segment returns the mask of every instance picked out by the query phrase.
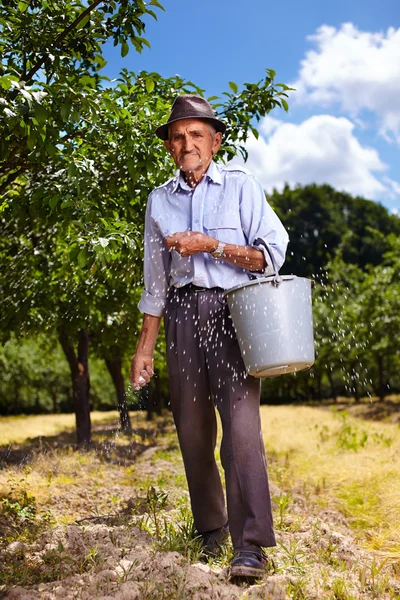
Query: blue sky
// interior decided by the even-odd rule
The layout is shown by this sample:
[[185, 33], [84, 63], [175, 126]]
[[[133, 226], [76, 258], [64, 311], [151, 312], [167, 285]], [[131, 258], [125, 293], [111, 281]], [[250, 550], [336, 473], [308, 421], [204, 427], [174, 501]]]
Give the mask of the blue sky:
[[287, 182], [292, 185], [312, 182], [329, 183], [336, 188], [380, 202], [392, 212], [400, 210], [400, 2], [396, 0], [336, 0], [330, 3], [313, 0], [266, 1], [210, 0], [160, 0], [167, 12], [156, 10], [159, 20], [148, 19], [145, 33], [152, 46], [140, 55], [133, 50], [122, 60], [118, 50], [108, 46], [105, 54], [108, 64], [102, 73], [115, 78], [123, 66], [136, 72], [141, 70], [156, 71], [166, 77], [178, 74], [204, 88], [207, 97], [227, 90], [230, 79], [241, 85], [245, 81], [255, 82], [263, 78], [266, 67], [277, 71], [277, 80], [292, 85], [298, 90], [291, 94], [289, 114], [277, 110], [259, 124], [260, 140], [251, 139], [248, 144], [249, 156], [248, 166], [261, 181], [265, 189], [280, 188]]

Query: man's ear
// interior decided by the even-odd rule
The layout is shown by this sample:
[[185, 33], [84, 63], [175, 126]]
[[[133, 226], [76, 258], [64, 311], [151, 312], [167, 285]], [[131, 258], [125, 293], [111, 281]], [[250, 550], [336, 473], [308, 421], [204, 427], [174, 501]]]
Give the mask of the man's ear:
[[217, 153], [219, 150], [221, 146], [222, 140], [222, 133], [220, 132], [216, 132], [214, 135], [213, 143], [212, 148], [213, 155]]
[[164, 140], [164, 145], [168, 152], [172, 155], [172, 153], [170, 144], [169, 140]]

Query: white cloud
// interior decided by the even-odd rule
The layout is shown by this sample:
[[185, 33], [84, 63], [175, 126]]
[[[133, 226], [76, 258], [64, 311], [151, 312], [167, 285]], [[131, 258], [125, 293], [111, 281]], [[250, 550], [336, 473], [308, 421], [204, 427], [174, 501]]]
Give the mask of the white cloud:
[[[351, 121], [343, 117], [339, 118], [328, 115], [318, 115], [310, 118], [299, 124], [287, 123], [267, 117], [261, 122], [259, 130], [261, 134], [257, 141], [252, 135], [247, 144], [249, 159], [246, 165], [254, 174], [262, 184], [265, 190], [270, 191], [275, 187], [280, 191], [286, 182], [290, 185], [316, 183], [328, 183], [336, 189], [341, 190], [370, 199], [377, 199], [389, 192], [400, 192], [399, 184], [388, 179], [383, 183], [377, 175], [386, 171], [387, 167], [381, 160], [375, 149], [362, 146], [353, 133], [354, 125]], [[232, 162], [240, 162], [239, 158]]]
[[393, 197], [399, 196], [400, 198], [400, 183], [396, 181], [395, 181], [388, 177], [384, 177], [384, 181], [392, 192], [391, 197]]
[[311, 103], [324, 107], [338, 103], [344, 111], [354, 117], [361, 111], [366, 109], [377, 114], [380, 122], [380, 132], [388, 139], [400, 141], [400, 29], [389, 28], [385, 33], [376, 33], [360, 31], [352, 23], [346, 23], [339, 28], [323, 25], [309, 38], [315, 45], [315, 49], [308, 52], [301, 64], [298, 80], [292, 84], [298, 91], [292, 95], [292, 102]]

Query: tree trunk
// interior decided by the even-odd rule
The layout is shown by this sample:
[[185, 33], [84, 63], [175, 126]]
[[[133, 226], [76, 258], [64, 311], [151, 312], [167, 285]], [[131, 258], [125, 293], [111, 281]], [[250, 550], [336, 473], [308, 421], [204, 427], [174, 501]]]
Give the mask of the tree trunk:
[[337, 399], [337, 393], [332, 372], [328, 367], [326, 373], [327, 374], [327, 378], [328, 378], [331, 389], [331, 396], [332, 398], [336, 403]]
[[58, 411], [58, 395], [56, 391], [54, 389], [51, 393], [52, 403], [53, 407], [52, 410], [53, 414], [56, 414]]
[[114, 384], [117, 397], [117, 404], [120, 415], [120, 419], [121, 429], [125, 432], [131, 434], [132, 432], [132, 428], [127, 405], [124, 379], [122, 373], [122, 357], [117, 357], [115, 358], [105, 358], [105, 362]]
[[87, 330], [81, 330], [78, 332], [77, 353], [66, 332], [59, 330], [59, 340], [70, 367], [72, 381], [73, 401], [76, 420], [76, 427], [77, 441], [78, 445], [90, 444], [91, 440], [90, 401], [89, 397], [90, 383], [88, 365], [89, 338]]
[[383, 401], [386, 395], [387, 383], [385, 379], [384, 363], [383, 356], [378, 354], [376, 356], [378, 372], [378, 387], [376, 388], [376, 392], [378, 396], [380, 401]]
[[316, 399], [318, 400], [322, 400], [322, 373], [318, 371], [318, 375], [316, 377], [316, 383], [317, 395]]
[[153, 412], [160, 416], [162, 413], [161, 390], [161, 385], [160, 381], [158, 377], [152, 378], [148, 387], [147, 408], [147, 420], [149, 421], [153, 420]]

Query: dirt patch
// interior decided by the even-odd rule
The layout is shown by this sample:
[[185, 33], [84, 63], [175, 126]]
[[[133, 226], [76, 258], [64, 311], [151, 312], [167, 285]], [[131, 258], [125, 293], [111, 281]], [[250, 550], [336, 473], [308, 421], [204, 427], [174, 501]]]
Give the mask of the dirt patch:
[[[22, 556], [44, 574], [48, 567], [50, 555], [60, 560], [59, 568], [66, 572], [84, 568], [90, 560], [92, 564], [87, 572], [65, 574], [61, 580], [37, 584], [29, 588], [17, 587], [6, 590], [3, 597], [13, 600], [25, 600], [36, 598], [51, 600], [56, 598], [88, 600], [92, 598], [126, 600], [153, 598], [189, 598], [195, 600], [241, 598], [242, 590], [228, 581], [228, 572], [226, 568], [212, 567], [201, 563], [191, 564], [189, 560], [176, 552], [154, 552], [151, 536], [134, 527], [98, 525], [59, 527], [41, 537], [35, 544], [8, 548], [5, 552], [14, 552], [17, 559]], [[263, 597], [257, 594], [268, 590], [269, 597], [278, 600], [285, 598], [283, 577], [273, 576], [264, 584], [249, 588], [250, 598]], [[71, 562], [69, 567], [64, 564], [67, 559]]]

